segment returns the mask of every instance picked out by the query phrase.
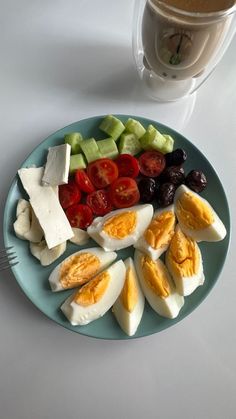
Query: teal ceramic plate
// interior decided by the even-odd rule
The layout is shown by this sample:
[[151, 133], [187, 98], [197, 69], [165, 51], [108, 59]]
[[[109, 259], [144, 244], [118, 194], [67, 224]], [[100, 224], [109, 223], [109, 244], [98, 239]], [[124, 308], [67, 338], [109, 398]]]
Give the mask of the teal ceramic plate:
[[[71, 326], [59, 308], [63, 302], [72, 291], [65, 291], [57, 293], [51, 292], [48, 282], [48, 277], [53, 268], [64, 258], [78, 249], [78, 247], [68, 242], [66, 253], [49, 267], [42, 267], [36, 259], [30, 254], [28, 243], [17, 238], [14, 234], [13, 229], [17, 200], [25, 195], [17, 176], [11, 186], [6, 203], [4, 217], [4, 236], [5, 246], [14, 246], [18, 259], [20, 263], [11, 269], [19, 285], [30, 300], [47, 316], [64, 327], [81, 334], [93, 337], [107, 339], [129, 339], [119, 327], [111, 311], [101, 318], [86, 326]], [[154, 124], [161, 132], [169, 134], [175, 138], [175, 148], [182, 147], [188, 152], [188, 159], [185, 164], [186, 172], [194, 168], [202, 169], [208, 178], [208, 188], [202, 194], [213, 206], [226, 226], [228, 234], [223, 241], [215, 243], [200, 243], [203, 258], [204, 270], [206, 279], [204, 285], [200, 287], [191, 295], [185, 298], [185, 303], [178, 317], [173, 320], [159, 317], [146, 302], [144, 314], [135, 337], [147, 336], [167, 328], [180, 321], [194, 310], [206, 297], [216, 282], [223, 267], [229, 245], [230, 233], [230, 219], [227, 201], [221, 182], [210, 163], [197, 148], [181, 135], [168, 127], [151, 120], [145, 118], [126, 115], [117, 115], [124, 122], [129, 117], [137, 118], [146, 127], [150, 124]], [[48, 147], [62, 144], [65, 133], [76, 131], [81, 132], [85, 138], [94, 137], [98, 139], [104, 138], [98, 127], [102, 118], [100, 116], [86, 119], [72, 124], [51, 135], [36, 148], [23, 163], [22, 168], [34, 164], [38, 166], [45, 164]], [[119, 258], [125, 258], [133, 254], [133, 249], [129, 248], [119, 252]], [[86, 247], [90, 247], [95, 243], [91, 241]]]

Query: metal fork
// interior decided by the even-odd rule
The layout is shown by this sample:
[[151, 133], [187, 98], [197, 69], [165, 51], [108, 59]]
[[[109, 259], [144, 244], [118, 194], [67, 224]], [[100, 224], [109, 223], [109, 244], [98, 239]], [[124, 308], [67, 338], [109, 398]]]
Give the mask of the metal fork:
[[0, 271], [11, 268], [11, 267], [17, 265], [19, 262], [15, 260], [17, 256], [13, 249], [13, 246], [12, 246], [1, 249], [0, 250]]

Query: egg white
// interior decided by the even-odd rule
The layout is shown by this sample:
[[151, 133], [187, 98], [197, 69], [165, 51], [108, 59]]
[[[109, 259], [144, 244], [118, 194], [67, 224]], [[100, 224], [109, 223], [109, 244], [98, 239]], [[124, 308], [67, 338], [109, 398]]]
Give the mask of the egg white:
[[132, 270], [135, 281], [135, 285], [137, 289], [138, 293], [138, 299], [134, 309], [130, 312], [123, 306], [122, 302], [119, 297], [114, 304], [112, 310], [122, 330], [129, 336], [133, 336], [136, 332], [141, 320], [144, 311], [145, 299], [139, 283], [137, 275], [133, 261], [131, 258], [127, 258], [124, 262], [126, 271], [130, 268]]
[[[196, 288], [202, 285], [203, 285], [205, 278], [203, 269], [203, 265], [201, 252], [199, 246], [195, 242], [196, 247], [199, 257], [199, 268], [197, 273], [191, 276], [184, 276], [180, 277], [176, 275], [171, 266], [171, 265], [168, 260], [168, 255], [169, 250], [167, 250], [165, 257], [165, 262], [168, 270], [175, 284], [177, 292], [181, 295], [183, 296], [187, 296], [194, 292]], [[176, 229], [180, 228], [178, 224]]]
[[[157, 249], [153, 248], [150, 244], [148, 244], [144, 236], [142, 235], [134, 245], [134, 248], [138, 249], [148, 255], [154, 260], [158, 259], [167, 249], [169, 245], [169, 243]], [[164, 212], [168, 212], [170, 211], [174, 213], [174, 207], [175, 206], [171, 205], [170, 206], [160, 209], [159, 209], [154, 212], [153, 219], [157, 218], [156, 217]]]
[[[92, 224], [88, 227], [87, 232], [105, 251], [118, 250], [128, 247], [134, 244], [144, 232], [149, 224], [152, 218], [153, 214], [153, 206], [150, 204], [145, 204], [122, 209], [112, 211], [104, 216], [95, 218]], [[132, 211], [136, 212], [137, 216], [137, 224], [134, 232], [122, 239], [117, 239], [109, 236], [103, 229], [104, 223], [111, 218], [121, 213], [127, 212], [128, 211]]]
[[124, 283], [126, 270], [123, 261], [119, 260], [105, 270], [110, 274], [110, 281], [107, 288], [105, 292], [101, 298], [98, 302], [85, 307], [78, 304], [73, 300], [74, 294], [65, 301], [61, 307], [61, 309], [64, 314], [73, 326], [81, 325], [86, 325], [104, 315], [112, 306], [118, 297], [123, 287]]
[[209, 208], [213, 213], [214, 217], [214, 221], [211, 225], [206, 228], [200, 230], [196, 230], [190, 229], [186, 226], [178, 218], [178, 221], [183, 232], [187, 235], [191, 237], [198, 242], [205, 241], [211, 242], [220, 241], [224, 239], [227, 233], [226, 229], [223, 223], [213, 208], [208, 201], [195, 192], [190, 189], [184, 185], [180, 185], [176, 191], [174, 199], [174, 204], [176, 209], [177, 202], [183, 193], [188, 192], [194, 195], [198, 198], [209, 207]]
[[116, 259], [117, 255], [115, 252], [105, 252], [103, 249], [96, 247], [92, 248], [89, 248], [81, 250], [70, 255], [54, 268], [49, 277], [49, 281], [52, 291], [57, 292], [57, 291], [66, 290], [62, 286], [60, 279], [60, 269], [62, 264], [66, 261], [72, 256], [78, 255], [84, 253], [89, 253], [98, 257], [100, 261], [100, 267], [97, 273], [101, 272], [104, 269], [108, 266]]
[[[157, 295], [147, 284], [144, 277], [142, 272], [141, 259], [144, 255], [143, 253], [138, 250], [136, 250], [134, 255], [134, 259], [136, 268], [138, 275], [141, 287], [146, 298], [148, 302], [155, 312], [157, 312], [160, 316], [170, 318], [172, 319], [177, 317], [181, 308], [184, 304], [184, 298], [176, 290], [171, 278], [167, 272], [167, 279], [170, 286], [171, 293], [166, 298], [162, 298]], [[165, 265], [159, 258], [155, 263]]]

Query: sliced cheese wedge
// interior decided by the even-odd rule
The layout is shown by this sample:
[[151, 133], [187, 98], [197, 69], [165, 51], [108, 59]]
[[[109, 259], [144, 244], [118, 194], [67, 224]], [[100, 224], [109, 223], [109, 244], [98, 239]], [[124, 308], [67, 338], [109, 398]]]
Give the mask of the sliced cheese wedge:
[[22, 198], [20, 198], [17, 203], [16, 214], [17, 218], [13, 225], [15, 233], [17, 237], [23, 240], [29, 240], [30, 242], [37, 243], [41, 241], [44, 233], [32, 208], [29, 202]]
[[75, 236], [71, 238], [70, 241], [75, 244], [80, 246], [83, 245], [87, 244], [90, 238], [90, 237], [87, 232], [88, 231], [83, 230], [79, 228], [72, 228], [74, 235]]
[[55, 247], [56, 248], [48, 249], [48, 248], [45, 241], [43, 240], [39, 243], [34, 243], [30, 242], [30, 250], [33, 256], [37, 258], [40, 262], [42, 266], [47, 266], [54, 262], [56, 260], [65, 252], [66, 248], [66, 242], [63, 243]]
[[50, 249], [68, 240], [74, 236], [74, 234], [67, 218], [61, 206], [58, 198], [51, 186], [45, 187], [41, 185], [44, 170], [43, 166], [38, 168], [23, 168], [18, 171], [22, 184], [30, 199], [30, 203], [43, 231], [48, 248]]
[[16, 213], [16, 217], [17, 217], [23, 212], [27, 209], [25, 208], [30, 208], [30, 205], [28, 201], [22, 198], [20, 198], [17, 203]]
[[67, 144], [63, 144], [49, 148], [46, 165], [42, 179], [43, 184], [53, 186], [55, 186], [63, 184], [68, 183], [70, 160], [71, 145]]
[[31, 211], [30, 204], [27, 208], [26, 206], [25, 209], [19, 213], [16, 220], [13, 225], [14, 230], [16, 235], [19, 239], [26, 240], [27, 240], [26, 235], [30, 230], [31, 224], [30, 218], [31, 216]]

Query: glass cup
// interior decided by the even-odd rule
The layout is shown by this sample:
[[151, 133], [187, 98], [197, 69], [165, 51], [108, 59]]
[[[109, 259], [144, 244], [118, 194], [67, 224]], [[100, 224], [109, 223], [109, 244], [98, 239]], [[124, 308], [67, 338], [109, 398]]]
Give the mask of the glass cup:
[[[139, 75], [148, 93], [155, 99], [161, 101], [173, 101], [189, 95], [196, 91], [209, 76], [223, 56], [231, 41], [236, 30], [236, 6], [234, 0], [199, 0], [199, 4], [204, 7], [204, 11], [191, 11], [183, 4], [190, 5], [191, 0], [173, 0], [169, 1], [153, 0], [135, 0], [133, 27], [133, 53]], [[182, 8], [177, 8], [175, 4], [180, 4]], [[208, 9], [206, 4], [210, 5]]]

